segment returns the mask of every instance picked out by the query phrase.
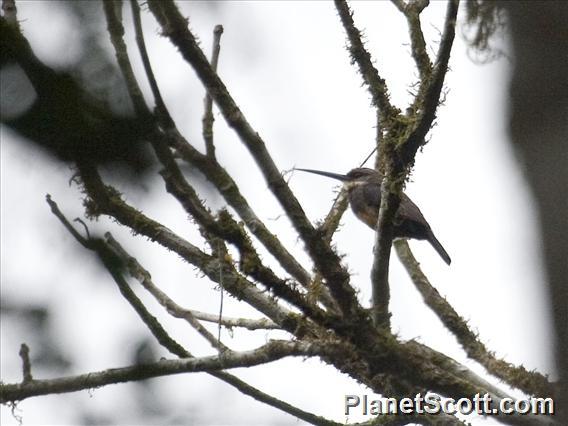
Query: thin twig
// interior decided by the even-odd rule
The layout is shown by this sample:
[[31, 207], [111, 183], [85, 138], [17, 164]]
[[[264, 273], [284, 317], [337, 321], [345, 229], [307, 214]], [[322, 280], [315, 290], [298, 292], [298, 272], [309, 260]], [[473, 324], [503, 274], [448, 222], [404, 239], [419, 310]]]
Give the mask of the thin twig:
[[[314, 304], [308, 302], [304, 294], [294, 288], [288, 281], [277, 276], [275, 272], [264, 264], [246, 232], [232, 217], [226, 210], [222, 210], [218, 213], [216, 221], [207, 210], [193, 189], [185, 179], [174, 159], [168, 147], [157, 146], [156, 153], [166, 169], [161, 173], [166, 183], [166, 188], [180, 203], [184, 208], [201, 225], [202, 233], [212, 247], [217, 247], [220, 238], [236, 247], [239, 253], [239, 268], [242, 273], [252, 277], [274, 293], [274, 295], [280, 297], [299, 309], [309, 317], [314, 319], [323, 318], [323, 311]], [[226, 251], [224, 245], [220, 247], [219, 262], [226, 257], [222, 251]]]
[[[251, 330], [261, 330], [282, 329], [277, 325], [268, 319], [263, 318], [259, 319], [239, 318], [223, 316], [221, 323], [224, 327], [229, 328], [239, 327]], [[189, 313], [199, 320], [216, 323], [220, 322], [218, 314], [212, 314], [194, 310], [180, 309], [174, 316], [178, 315], [182, 318]]]
[[169, 128], [176, 126], [168, 110], [162, 97], [154, 74], [152, 69], [145, 42], [142, 26], [139, 6], [137, 0], [131, 0], [130, 3], [133, 16], [134, 27], [136, 36], [136, 41], [146, 74], [155, 102], [157, 115], [164, 127]]
[[[50, 194], [46, 194], [46, 201], [50, 207], [53, 214], [57, 217], [67, 230], [82, 246], [86, 248], [88, 247], [87, 240], [79, 234], [77, 230], [73, 226], [60, 211], [56, 203], [52, 199]], [[89, 234], [86, 235], [90, 238]]]
[[[219, 276], [220, 298], [219, 304], [218, 323], [218, 341], [220, 345], [221, 343], [222, 321], [223, 315], [224, 299], [223, 276], [222, 268], [219, 268]], [[222, 254], [220, 246], [217, 251], [219, 258]], [[218, 260], [221, 262], [221, 259]]]
[[162, 224], [151, 219], [124, 202], [116, 193], [103, 184], [97, 171], [81, 165], [80, 172], [82, 181], [85, 189], [90, 198], [87, 204], [89, 214], [94, 215], [106, 214], [114, 218], [120, 223], [138, 233], [144, 235], [168, 249], [173, 251], [189, 263], [198, 267], [212, 282], [218, 282], [218, 268], [224, 267], [224, 288], [235, 297], [244, 298], [248, 303], [278, 324], [286, 324], [285, 328], [293, 332], [298, 325], [298, 319], [288, 310], [281, 306], [244, 277], [235, 271], [232, 263], [224, 262], [220, 265], [218, 259], [205, 253], [197, 247], [180, 237]]
[[127, 47], [123, 39], [124, 33], [124, 28], [121, 21], [121, 15], [117, 14], [117, 8], [122, 8], [122, 2], [103, 1], [103, 7], [107, 21], [107, 27], [110, 37], [121, 72], [126, 82], [127, 89], [135, 110], [138, 117], [145, 117], [150, 120], [151, 114], [147, 106], [143, 95], [136, 78], [128, 56]]
[[31, 364], [29, 356], [29, 347], [24, 343], [22, 343], [20, 349], [19, 354], [22, 360], [22, 368], [23, 378], [22, 383], [26, 384], [32, 381], [33, 379], [31, 371]]
[[[186, 319], [192, 318], [217, 324], [219, 320], [218, 315], [206, 313], [194, 310], [185, 309], [179, 305], [157, 286], [153, 281], [149, 272], [132, 256], [119, 244], [108, 231], [105, 236], [107, 242], [117, 254], [121, 256], [128, 269], [130, 275], [138, 281], [167, 311], [171, 315], [177, 318]], [[222, 321], [222, 325], [229, 328], [236, 327], [242, 327], [250, 330], [263, 329], [281, 329], [275, 323], [267, 319], [261, 319], [255, 320], [243, 318], [231, 318], [223, 317]]]
[[[215, 148], [213, 138], [213, 128], [214, 118], [212, 110], [213, 108], [213, 100], [210, 94], [207, 91], [204, 101], [204, 114], [202, 120], [203, 132], [203, 136], [205, 143], [206, 151], [206, 155], [212, 158], [215, 158]], [[223, 32], [223, 25], [216, 25], [214, 29], [213, 45], [211, 59], [211, 66], [213, 71], [217, 72], [218, 61], [220, 50], [220, 39]]]

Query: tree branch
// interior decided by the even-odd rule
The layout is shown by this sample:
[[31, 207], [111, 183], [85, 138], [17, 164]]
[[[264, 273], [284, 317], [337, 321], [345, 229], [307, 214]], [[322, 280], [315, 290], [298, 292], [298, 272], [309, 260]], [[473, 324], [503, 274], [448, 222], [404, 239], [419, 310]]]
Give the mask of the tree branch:
[[109, 215], [135, 232], [144, 235], [168, 249], [173, 251], [190, 263], [196, 266], [210, 279], [214, 282], [219, 282], [219, 268], [223, 268], [224, 288], [235, 297], [246, 299], [249, 304], [289, 331], [295, 330], [299, 325], [297, 316], [276, 303], [253, 284], [236, 272], [231, 264], [214, 256], [207, 255], [190, 243], [178, 236], [166, 227], [142, 214], [124, 202], [115, 190], [105, 186], [102, 182], [96, 170], [80, 165], [80, 175], [86, 191], [90, 198], [86, 203], [88, 214], [92, 216], [103, 214]]
[[[336, 426], [336, 423], [302, 410], [257, 389], [238, 378], [224, 371], [208, 371], [209, 374], [233, 386], [242, 393], [250, 396], [259, 401], [274, 407], [298, 418], [317, 425]], [[131, 290], [121, 277], [117, 281], [118, 275], [112, 265], [108, 269], [119, 286], [121, 292], [160, 343], [172, 353], [177, 355], [181, 358], [190, 358], [193, 356], [173, 339], [166, 332], [158, 321], [148, 313], [142, 303]], [[112, 254], [122, 258], [117, 262], [127, 264], [131, 274], [135, 275], [147, 289], [151, 289], [159, 294], [161, 302], [164, 298], [167, 303], [174, 303], [167, 296], [154, 286], [151, 281], [150, 274], [140, 266], [136, 260], [128, 255], [111, 235], [107, 232], [107, 240], [108, 248], [103, 244], [94, 247], [98, 254], [102, 254], [101, 249], [107, 250], [112, 249]], [[72, 227], [60, 210], [55, 202], [48, 198], [48, 202], [53, 212], [68, 229]], [[92, 244], [77, 233], [71, 234], [88, 248]], [[24, 383], [33, 379], [25, 373], [30, 370], [26, 366], [24, 354]], [[208, 341], [212, 339], [217, 343], [217, 339], [210, 335]], [[108, 253], [101, 258], [109, 258]]]
[[[289, 274], [299, 281], [304, 288], [310, 289], [311, 283], [311, 278], [309, 274], [286, 249], [274, 234], [272, 234], [248, 203], [245, 197], [243, 197], [236, 183], [219, 163], [196, 150], [176, 131], [169, 133], [171, 145], [175, 148], [177, 153], [188, 163], [198, 168], [205, 176], [218, 190], [227, 202], [238, 214], [252, 234], [263, 244], [270, 253]], [[328, 294], [322, 298], [322, 302], [329, 308], [335, 305]]]
[[365, 48], [361, 39], [361, 35], [359, 31], [356, 27], [353, 20], [353, 14], [345, 0], [335, 0], [335, 5], [340, 17], [343, 26], [347, 34], [349, 42], [349, 50], [352, 62], [358, 64], [360, 72], [367, 86], [372, 97], [373, 103], [378, 110], [382, 129], [388, 128], [390, 122], [401, 112], [391, 105], [385, 80], [381, 78], [378, 71], [374, 66], [370, 55]]
[[[269, 233], [262, 223], [255, 216], [249, 208], [245, 204], [244, 208], [238, 209], [247, 224], [271, 252], [292, 275], [299, 279], [304, 286], [308, 287], [310, 279], [307, 273], [284, 248], [273, 235]], [[167, 126], [175, 130], [175, 126], [164, 104], [151, 68], [145, 46], [140, 22], [139, 9], [135, 0], [132, 0], [132, 4], [135, 26], [139, 48], [150, 83], [157, 105], [159, 113], [163, 112], [162, 117]], [[222, 31], [222, 26], [220, 31], [217, 27], [214, 45], [213, 70], [215, 71], [218, 55], [218, 40]], [[212, 160], [217, 166], [213, 153], [209, 145], [207, 158]], [[206, 105], [211, 105], [210, 96], [208, 93], [207, 98]], [[333, 306], [329, 299], [323, 302], [328, 306]], [[204, 133], [212, 135], [212, 131], [204, 129]], [[115, 48], [121, 49], [121, 46], [117, 43]], [[185, 150], [186, 154], [188, 149], [193, 147], [187, 146]], [[125, 51], [121, 56], [127, 58]], [[204, 121], [209, 122], [210, 118]], [[211, 175], [207, 177], [211, 180]], [[253, 219], [256, 223], [252, 224]], [[184, 145], [190, 145], [185, 142]], [[223, 170], [219, 165], [219, 169]], [[232, 197], [234, 201], [236, 197]], [[258, 232], [254, 232], [257, 228]]]
[[27, 383], [33, 380], [31, 369], [31, 364], [29, 356], [29, 347], [24, 343], [22, 343], [20, 349], [19, 354], [22, 360], [22, 368], [23, 378], [22, 382]]
[[210, 65], [187, 26], [187, 22], [171, 0], [152, 0], [148, 2], [150, 9], [160, 24], [164, 33], [180, 51], [182, 55], [191, 65], [219, 108], [229, 126], [234, 129], [253, 157], [264, 175], [270, 189], [282, 206], [291, 222], [305, 244], [308, 252], [326, 280], [331, 292], [345, 315], [352, 316], [366, 316], [359, 304], [354, 291], [349, 282], [349, 273], [341, 264], [340, 258], [323, 240], [310, 223], [298, 201], [282, 177], [259, 134], [252, 128], [220, 79]]
[[[212, 112], [213, 102], [211, 95], [207, 91], [204, 101], [204, 114], [202, 119], [203, 127], [203, 136], [205, 143], [207, 156], [214, 158], [215, 156], [215, 148], [213, 140], [213, 129], [214, 117]], [[216, 25], [214, 31], [213, 45], [211, 59], [211, 66], [214, 72], [217, 72], [218, 61], [220, 50], [220, 39], [223, 32], [223, 29], [222, 25]]]
[[151, 378], [184, 373], [197, 372], [208, 372], [266, 364], [290, 356], [315, 356], [324, 349], [321, 345], [302, 342], [291, 342], [274, 340], [252, 351], [234, 352], [226, 352], [221, 355], [198, 358], [166, 359], [154, 363], [110, 369], [62, 378], [42, 380], [33, 380], [27, 383], [13, 384], [0, 384], [0, 403], [20, 401], [34, 396], [72, 392], [120, 383], [143, 380]]
[[155, 102], [157, 115], [161, 122], [166, 128], [176, 126], [162, 97], [154, 74], [151, 65], [147, 51], [143, 33], [140, 13], [140, 9], [138, 4], [138, 0], [132, 0], [130, 1], [137, 44], [144, 68]]
[[124, 28], [121, 21], [121, 17], [116, 12], [118, 8], [122, 8], [122, 2], [104, 1], [103, 7], [107, 21], [107, 28], [110, 35], [111, 42], [114, 48], [116, 57], [119, 67], [126, 82], [126, 85], [137, 116], [150, 120], [152, 115], [146, 104], [145, 100], [136, 78], [129, 59], [126, 45], [123, 39], [124, 33]]
[[[171, 315], [177, 318], [184, 319], [193, 325], [194, 321], [199, 319], [210, 322], [219, 323], [218, 315], [209, 314], [183, 308], [155, 285], [149, 272], [116, 241], [108, 231], [105, 235], [107, 243], [112, 247], [117, 255], [121, 257], [126, 265], [131, 276], [137, 280]], [[275, 323], [267, 319], [254, 320], [241, 318], [227, 318], [223, 317], [221, 324], [230, 327], [243, 327], [251, 330], [260, 329], [280, 329]]]
[[382, 327], [386, 329], [390, 329], [390, 314], [389, 310], [390, 296], [390, 290], [388, 281], [391, 247], [394, 236], [394, 230], [393, 226], [394, 220], [400, 201], [400, 197], [395, 193], [391, 193], [388, 189], [388, 179], [386, 176], [381, 183], [381, 199], [375, 234], [373, 254], [373, 262], [371, 272], [372, 294], [372, 306], [373, 320], [378, 327]]
[[447, 70], [452, 47], [455, 36], [455, 28], [459, 3], [459, 0], [449, 0], [447, 8], [444, 29], [432, 74], [430, 79], [423, 81], [420, 87], [419, 93], [411, 109], [418, 113], [417, 119], [412, 131], [403, 143], [396, 147], [396, 154], [402, 164], [398, 167], [401, 171], [413, 163], [416, 152], [425, 142], [426, 135], [430, 129], [435, 118], [445, 77]]
[[413, 0], [405, 4], [403, 0], [390, 0], [405, 17], [408, 25], [411, 44], [411, 53], [420, 75], [421, 80], [424, 81], [429, 78], [432, 70], [432, 65], [426, 50], [426, 45], [420, 22], [420, 13], [429, 5], [429, 0]]
[[554, 390], [547, 378], [535, 371], [529, 372], [523, 366], [517, 367], [501, 359], [496, 358], [494, 353], [490, 352], [484, 344], [480, 342], [478, 336], [470, 328], [467, 323], [439, 293], [431, 284], [422, 271], [419, 264], [414, 257], [406, 241], [400, 240], [395, 242], [395, 248], [399, 258], [407, 271], [412, 281], [422, 296], [425, 303], [438, 317], [445, 326], [456, 338], [469, 357], [480, 363], [492, 375], [504, 381], [509, 385], [517, 388], [528, 394], [540, 396], [554, 394]]

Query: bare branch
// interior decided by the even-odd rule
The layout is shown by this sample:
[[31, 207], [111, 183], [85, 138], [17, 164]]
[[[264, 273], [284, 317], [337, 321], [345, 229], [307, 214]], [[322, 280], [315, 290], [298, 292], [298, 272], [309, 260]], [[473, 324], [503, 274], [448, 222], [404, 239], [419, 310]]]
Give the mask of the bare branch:
[[[180, 134], [176, 132], [171, 137], [172, 144], [181, 157], [190, 164], [198, 168], [219, 191], [227, 202], [239, 215], [253, 235], [261, 242], [287, 272], [299, 281], [302, 286], [308, 289], [310, 288], [311, 278], [309, 274], [287, 250], [256, 214], [240, 191], [236, 183], [226, 171], [217, 162], [202, 154], [187, 142]], [[322, 301], [328, 306], [333, 306], [329, 299]]]
[[[250, 330], [258, 330], [263, 329], [267, 330], [276, 329], [282, 329], [277, 325], [268, 319], [263, 318], [259, 319], [237, 318], [223, 316], [220, 322], [220, 324], [228, 328], [240, 327]], [[184, 308], [170, 312], [172, 315], [180, 318], [184, 318], [188, 312], [196, 318], [200, 320], [208, 322], [219, 323], [219, 316], [217, 315], [194, 310], [189, 310]]]
[[69, 377], [43, 380], [32, 380], [31, 382], [15, 384], [0, 384], [0, 403], [20, 401], [33, 396], [74, 392], [103, 386], [177, 374], [195, 372], [212, 372], [234, 368], [249, 367], [269, 363], [290, 356], [316, 356], [325, 349], [322, 345], [302, 342], [294, 342], [274, 340], [252, 351], [234, 352], [226, 352], [218, 356], [211, 356], [199, 358], [164, 359], [154, 363], [111, 369]]
[[107, 21], [107, 27], [119, 66], [126, 83], [127, 89], [134, 106], [137, 116], [150, 118], [151, 114], [147, 106], [131, 65], [128, 55], [127, 47], [123, 39], [124, 33], [124, 28], [121, 21], [121, 17], [116, 13], [118, 8], [122, 8], [122, 2], [104, 1], [103, 7]]
[[414, 257], [406, 241], [401, 240], [395, 242], [395, 248], [399, 258], [405, 267], [412, 281], [421, 294], [426, 305], [430, 307], [446, 327], [457, 339], [470, 358], [475, 360], [485, 367], [489, 373], [528, 394], [535, 395], [552, 395], [554, 390], [547, 378], [535, 371], [529, 372], [522, 366], [518, 367], [495, 357], [479, 339], [477, 335], [470, 328], [467, 323], [439, 293], [431, 284], [422, 271], [419, 264]]
[[426, 45], [420, 22], [420, 14], [429, 3], [429, 0], [415, 0], [411, 1], [407, 4], [402, 1], [404, 0], [391, 0], [402, 14], [403, 13], [407, 20], [407, 21], [411, 43], [411, 53], [417, 67], [422, 81], [430, 77], [432, 66], [431, 62], [426, 50]]
[[[150, 273], [118, 243], [108, 231], [105, 235], [106, 240], [109, 245], [127, 266], [130, 275], [136, 279], [168, 312], [175, 317], [184, 319], [189, 323], [215, 347], [221, 350], [226, 350], [226, 347], [218, 347], [218, 340], [200, 324], [196, 315], [194, 315], [194, 311], [184, 309], [173, 300], [153, 283]], [[274, 329], [278, 327], [272, 322], [265, 319], [265, 323], [270, 323]]]
[[389, 182], [388, 177], [382, 179], [381, 188], [381, 199], [375, 234], [373, 254], [373, 263], [371, 271], [373, 320], [377, 326], [390, 329], [390, 314], [389, 310], [390, 296], [390, 291], [388, 279], [391, 248], [394, 235], [393, 223], [400, 201], [400, 197], [395, 193], [391, 193], [388, 189]]
[[[393, 235], [393, 221], [400, 203], [400, 196], [405, 177], [409, 166], [413, 164], [417, 149], [424, 143], [424, 139], [434, 120], [447, 68], [455, 32], [456, 18], [459, 0], [451, 0], [448, 4], [444, 32], [438, 53], [437, 60], [431, 78], [425, 78], [430, 73], [426, 69], [423, 61], [417, 61], [419, 68], [422, 67], [423, 78], [413, 111], [417, 114], [416, 121], [412, 120], [402, 128], [411, 130], [406, 138], [404, 134], [409, 130], [402, 131], [402, 135], [398, 135], [400, 129], [395, 126], [389, 128], [388, 140], [380, 144], [379, 155], [384, 161], [383, 167], [385, 171], [381, 187], [381, 199], [375, 244], [375, 254], [372, 272], [374, 313], [377, 324], [383, 324], [388, 325], [389, 318], [388, 307], [389, 290], [388, 285], [389, 262]], [[412, 14], [416, 14], [416, 18], [425, 5], [423, 2], [403, 5], [399, 2], [396, 7], [403, 7], [404, 14], [408, 17]], [[413, 51], [419, 52], [422, 47], [420, 40], [413, 42]], [[420, 105], [420, 111], [416, 112], [416, 105]], [[395, 143], [401, 137], [402, 143]]]
[[391, 105], [385, 80], [381, 78], [378, 71], [374, 66], [370, 55], [365, 48], [361, 39], [361, 35], [354, 23], [352, 13], [346, 1], [344, 0], [335, 0], [335, 5], [348, 37], [349, 43], [349, 51], [353, 62], [358, 64], [360, 73], [370, 92], [374, 104], [378, 110], [381, 120], [381, 128], [388, 128], [390, 122], [401, 112]]
[[202, 233], [213, 245], [217, 244], [212, 241], [210, 235], [221, 238], [237, 248], [240, 256], [239, 267], [242, 272], [263, 284], [277, 296], [282, 298], [299, 309], [311, 319], [323, 318], [323, 311], [313, 304], [308, 303], [306, 297], [298, 291], [287, 281], [279, 277], [269, 268], [265, 266], [245, 231], [231, 216], [226, 210], [220, 211], [216, 221], [202, 204], [194, 190], [185, 179], [174, 160], [167, 146], [162, 146], [158, 140], [156, 151], [161, 162], [165, 166], [165, 170], [161, 173], [166, 183], [166, 188], [182, 205], [187, 212], [195, 218], [202, 228]]
[[342, 188], [338, 194], [325, 218], [319, 227], [319, 229], [323, 234], [326, 242], [330, 243], [333, 236], [339, 225], [342, 216], [348, 207], [348, 194], [346, 189]]
[[22, 383], [27, 383], [33, 380], [31, 372], [31, 364], [29, 356], [29, 347], [24, 343], [22, 343], [20, 349], [19, 354], [22, 360], [22, 368], [23, 378]]
[[147, 51], [144, 38], [140, 14], [140, 9], [137, 0], [132, 0], [130, 1], [133, 18], [136, 40], [146, 74], [155, 101], [157, 116], [165, 127], [174, 127], [175, 125], [162, 97], [154, 74], [151, 65]]
[[412, 109], [419, 112], [418, 119], [406, 141], [396, 148], [397, 154], [402, 163], [401, 169], [413, 163], [416, 152], [425, 142], [426, 135], [430, 129], [435, 118], [445, 77], [447, 70], [455, 33], [455, 28], [459, 3], [459, 0], [449, 0], [447, 8], [444, 29], [436, 60], [431, 77], [427, 82], [422, 82], [418, 96], [417, 96]]
[[240, 392], [268, 405], [278, 409], [299, 419], [314, 425], [327, 426], [338, 426], [343, 425], [305, 411], [270, 395], [260, 391], [238, 378], [225, 372], [211, 372], [210, 375], [217, 377], [237, 388]]
[[[202, 119], [203, 127], [203, 136], [205, 143], [207, 156], [214, 158], [215, 156], [215, 148], [213, 140], [213, 129], [214, 117], [212, 112], [213, 102], [211, 95], [206, 93], [204, 101], [204, 115]], [[220, 50], [220, 39], [223, 32], [223, 28], [222, 25], [216, 25], [214, 31], [213, 45], [212, 49], [211, 64], [213, 71], [217, 72], [218, 61]]]
[[231, 96], [224, 84], [213, 70], [187, 26], [187, 22], [171, 0], [152, 0], [148, 2], [150, 9], [162, 27], [163, 32], [180, 51], [182, 55], [191, 65], [219, 108], [229, 126], [234, 129], [259, 166], [270, 189], [282, 206], [291, 222], [305, 244], [308, 252], [323, 275], [334, 297], [344, 314], [351, 316], [366, 316], [358, 303], [354, 290], [349, 284], [350, 278], [348, 272], [341, 264], [340, 258], [323, 240], [309, 221], [298, 201], [282, 177], [259, 134], [251, 126]]
[[[274, 407], [298, 418], [314, 424], [334, 426], [337, 424], [323, 418], [302, 410], [257, 389], [238, 378], [224, 371], [210, 371], [209, 374], [235, 387], [242, 393], [250, 396], [259, 401]], [[170, 337], [157, 320], [148, 313], [140, 301], [123, 281], [119, 279], [117, 283], [123, 294], [139, 315], [159, 342], [171, 352], [182, 358], [189, 358], [193, 356], [178, 343]], [[167, 296], [154, 286], [149, 273], [141, 267], [135, 259], [129, 256], [109, 233], [107, 233], [107, 240], [114, 253], [125, 260], [130, 270], [141, 282], [147, 289], [151, 289], [159, 295], [159, 302], [174, 303]], [[68, 223], [64, 216], [59, 210], [57, 204], [48, 199], [52, 210], [63, 223]], [[214, 336], [209, 335], [209, 340], [217, 342]], [[26, 382], [26, 374], [24, 365], [24, 382]], [[116, 278], [111, 267], [109, 271]], [[0, 385], [0, 394], [4, 390]]]
[[119, 222], [136, 232], [146, 236], [152, 240], [173, 251], [190, 263], [198, 267], [212, 281], [217, 283], [219, 268], [224, 268], [224, 288], [234, 296], [246, 299], [248, 303], [266, 315], [278, 324], [286, 324], [286, 329], [293, 331], [298, 325], [296, 316], [278, 304], [261, 291], [252, 283], [236, 272], [231, 264], [206, 254], [159, 223], [147, 217], [124, 202], [116, 192], [103, 184], [96, 170], [81, 165], [81, 178], [90, 199], [87, 203], [89, 214], [94, 215], [105, 214], [115, 218]]
[[[235, 183], [220, 165], [215, 161], [214, 156], [204, 156], [187, 143], [179, 133], [174, 131], [177, 150], [183, 154], [183, 158], [191, 164], [197, 166], [213, 184], [215, 184], [226, 200], [239, 214], [249, 229], [265, 246], [269, 251], [280, 263], [283, 268], [298, 280], [305, 288], [309, 287], [310, 279], [309, 275], [304, 269], [267, 228], [251, 209], [246, 200], [240, 193]], [[150, 63], [145, 46], [140, 17], [140, 11], [136, 0], [131, 0], [135, 26], [136, 37], [145, 68], [156, 102], [158, 114], [170, 129], [175, 129], [175, 125], [165, 105], [155, 79]], [[215, 30], [215, 36], [213, 52], [212, 65], [215, 70], [217, 64], [219, 49], [219, 41], [223, 28], [219, 26]], [[208, 93], [207, 97], [209, 106], [211, 98]]]
[[83, 247], [88, 248], [88, 239], [81, 236], [78, 232], [73, 226], [60, 211], [57, 205], [51, 198], [51, 194], [46, 194], [46, 201], [50, 207], [53, 214], [57, 217], [67, 230]]

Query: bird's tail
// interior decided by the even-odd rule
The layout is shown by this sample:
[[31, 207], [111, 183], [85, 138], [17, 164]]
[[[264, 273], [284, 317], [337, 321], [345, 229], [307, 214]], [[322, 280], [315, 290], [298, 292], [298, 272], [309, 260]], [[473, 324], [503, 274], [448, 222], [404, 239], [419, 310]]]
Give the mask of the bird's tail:
[[451, 264], [451, 259], [449, 255], [431, 231], [430, 231], [427, 239], [443, 260], [449, 265]]

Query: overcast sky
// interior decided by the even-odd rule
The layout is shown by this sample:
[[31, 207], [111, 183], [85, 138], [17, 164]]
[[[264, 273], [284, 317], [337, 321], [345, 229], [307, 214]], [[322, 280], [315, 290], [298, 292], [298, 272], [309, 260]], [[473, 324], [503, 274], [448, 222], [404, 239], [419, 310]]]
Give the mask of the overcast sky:
[[[416, 202], [453, 260], [449, 268], [426, 242], [410, 242], [429, 279], [499, 357], [544, 373], [552, 373], [546, 300], [541, 291], [543, 279], [533, 200], [507, 141], [506, 101], [510, 63], [506, 58], [482, 66], [471, 61], [458, 30], [446, 82], [447, 96], [427, 146], [419, 154], [406, 193]], [[190, 26], [209, 55], [213, 26], [224, 24], [219, 73], [254, 128], [260, 133], [282, 172], [297, 166], [343, 173], [358, 165], [374, 147], [375, 119], [366, 88], [347, 54], [345, 35], [332, 2], [184, 2], [179, 5], [190, 18]], [[69, 218], [82, 217], [81, 195], [76, 186], [67, 185], [72, 173], [67, 165], [52, 162], [35, 148], [23, 144], [7, 127], [1, 126], [1, 287], [3, 301], [31, 306], [46, 305], [50, 310], [49, 334], [42, 342], [22, 319], [4, 315], [1, 327], [2, 381], [20, 381], [19, 343], [26, 342], [39, 354], [42, 344], [56, 345], [73, 363], [69, 375], [130, 364], [137, 344], [150, 335], [119, 294], [109, 276], [99, 270], [90, 253], [81, 248], [50, 213], [43, 197], [49, 192]], [[256, 402], [217, 380], [200, 373], [154, 380], [148, 392], [138, 385], [118, 385], [86, 392], [30, 399], [17, 405], [25, 424], [75, 424], [86, 421], [84, 413], [88, 412], [92, 423], [149, 424], [190, 420], [203, 425], [301, 424], [293, 418]], [[288, 360], [235, 373], [261, 389], [304, 409], [343, 422], [343, 395], [364, 392], [356, 383], [315, 360]], [[353, 2], [355, 24], [365, 32], [366, 45], [388, 85], [393, 103], [404, 110], [417, 75], [409, 51], [407, 29], [402, 15], [388, 2]], [[146, 12], [144, 22], [150, 56], [165, 100], [182, 133], [201, 149], [202, 88], [191, 69], [159, 33], [157, 23]], [[104, 219], [89, 225], [93, 230], [110, 231], [150, 270], [156, 282], [184, 306], [210, 312], [218, 311], [219, 295], [214, 286], [172, 255]], [[257, 212], [307, 266], [302, 246], [248, 153], [216, 112], [215, 135], [219, 160], [234, 176]], [[467, 360], [462, 349], [426, 307], [393, 254], [391, 276], [393, 328], [401, 339], [416, 339], [455, 358], [477, 372], [484, 370]], [[79, 24], [51, 2], [17, 2], [22, 29], [40, 58], [54, 67], [72, 62], [80, 50]], [[337, 251], [344, 254], [362, 303], [369, 305], [373, 234], [348, 211], [335, 238]], [[156, 178], [142, 187], [128, 188], [127, 201], [192, 241], [200, 240], [178, 204], [163, 194], [163, 183]], [[333, 180], [295, 172], [289, 182], [310, 218], [315, 221], [327, 214], [338, 186]], [[421, 16], [431, 53], [437, 48], [446, 2], [433, 2]], [[212, 354], [212, 350], [181, 322], [165, 318], [164, 325], [196, 354]], [[274, 335], [265, 333], [224, 333], [224, 342], [235, 349], [253, 348]], [[225, 305], [225, 315], [259, 316], [231, 298]], [[202, 194], [215, 209], [223, 206], [222, 199], [201, 182]], [[1, 424], [18, 424], [7, 407], [1, 406]], [[55, 377], [58, 372], [34, 369], [36, 378]], [[145, 297], [154, 313], [165, 317], [157, 305]], [[159, 357], [167, 354], [156, 348]]]

